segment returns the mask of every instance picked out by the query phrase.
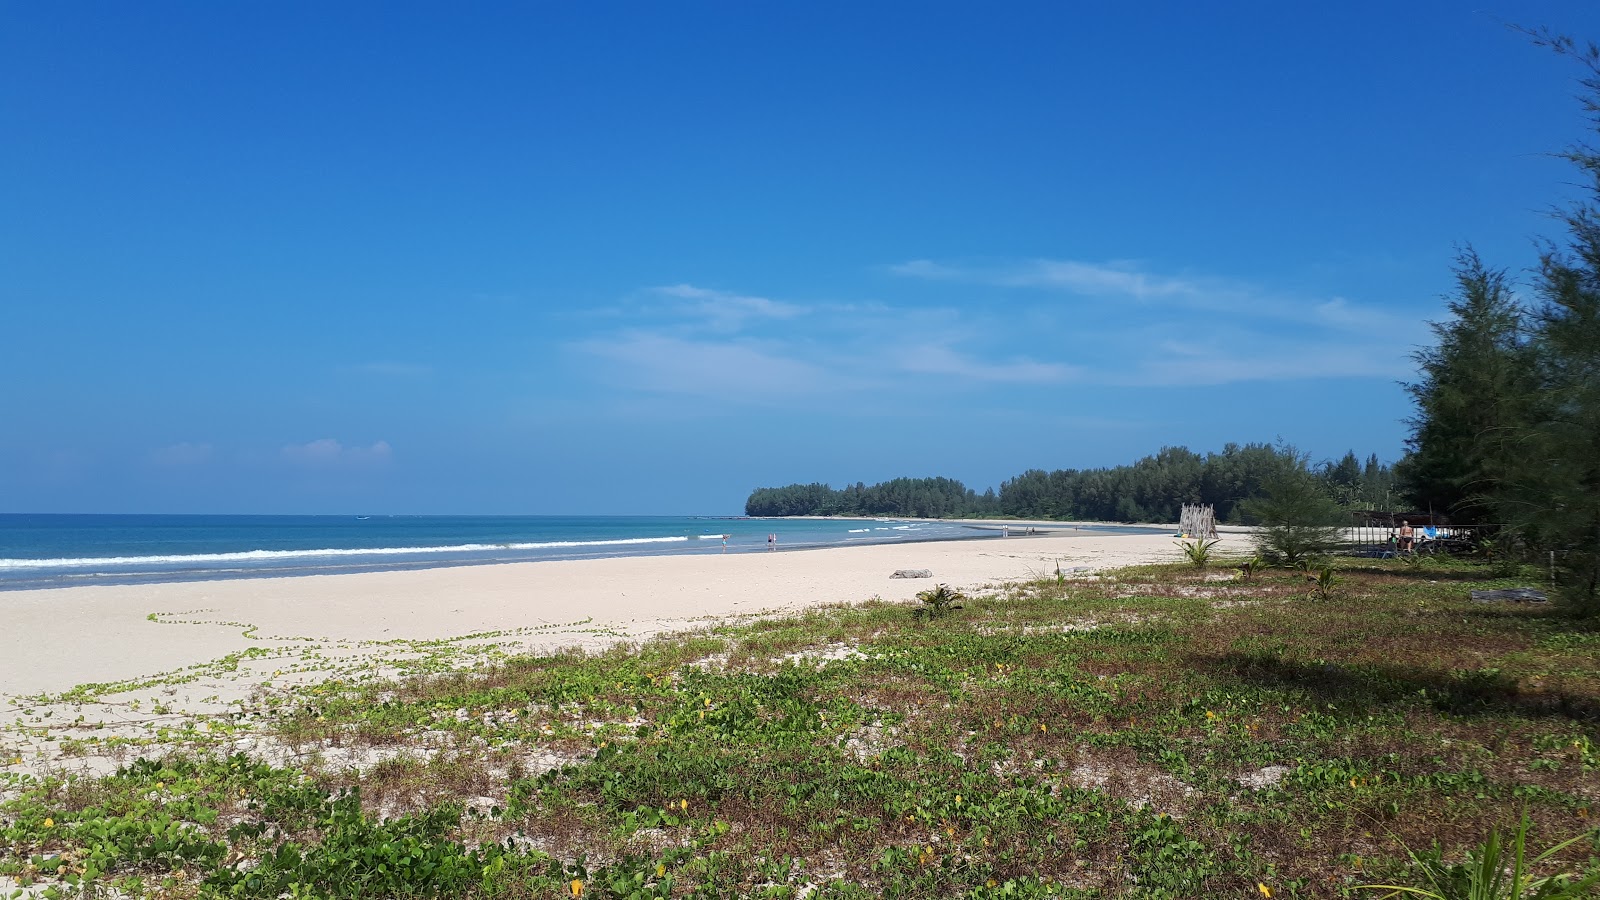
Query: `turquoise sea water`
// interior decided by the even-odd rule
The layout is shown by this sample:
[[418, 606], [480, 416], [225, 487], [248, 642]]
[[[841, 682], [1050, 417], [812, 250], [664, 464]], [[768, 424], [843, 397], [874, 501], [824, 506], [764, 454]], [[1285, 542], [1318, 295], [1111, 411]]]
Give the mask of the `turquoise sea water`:
[[[848, 519], [793, 520], [703, 517], [501, 516], [269, 516], [0, 514], [0, 590], [372, 571], [539, 560], [648, 555], [768, 552], [768, 534], [776, 534], [778, 551], [870, 543], [963, 539], [1000, 539], [995, 528], [940, 521]], [[1149, 530], [1132, 527], [1085, 526], [1106, 533], [1130, 533]]]

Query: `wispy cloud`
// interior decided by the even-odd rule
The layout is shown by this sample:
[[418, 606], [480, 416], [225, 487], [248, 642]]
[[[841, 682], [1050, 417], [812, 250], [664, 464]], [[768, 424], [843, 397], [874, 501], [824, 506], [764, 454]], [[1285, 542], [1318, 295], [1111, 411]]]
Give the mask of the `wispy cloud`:
[[297, 466], [320, 468], [339, 466], [370, 466], [386, 464], [392, 457], [392, 449], [386, 441], [379, 440], [368, 446], [346, 446], [336, 439], [326, 438], [299, 444], [289, 444], [282, 447], [279, 454], [280, 459]]
[[[636, 395], [673, 394], [717, 402], [753, 404], [803, 397], [927, 397], [930, 391], [1027, 389], [1069, 384], [1119, 386], [1216, 385], [1263, 380], [1405, 377], [1413, 335], [1380, 309], [1339, 297], [1310, 300], [1275, 296], [1240, 280], [1207, 275], [1161, 273], [1129, 260], [1104, 263], [1042, 259], [970, 267], [923, 259], [888, 267], [903, 278], [1017, 290], [1017, 300], [999, 307], [967, 301], [933, 305], [908, 301], [798, 303], [684, 283], [647, 290], [664, 301], [625, 328], [600, 327], [568, 347], [603, 366], [603, 381]], [[1081, 296], [1094, 303], [1063, 305], [1059, 294]]]
[[1415, 374], [1404, 349], [1393, 345], [1352, 343], [1346, 339], [1310, 340], [1238, 343], [1232, 340], [1183, 342], [1165, 341], [1144, 359], [1112, 375], [1112, 382], [1133, 386], [1159, 386], [1182, 385], [1211, 386], [1244, 382], [1356, 377], [1398, 379]]
[[1162, 273], [1132, 259], [1101, 262], [1051, 259], [1034, 259], [1015, 262], [977, 265], [956, 265], [921, 259], [889, 266], [888, 271], [906, 278], [1068, 294], [1102, 302], [1131, 302], [1168, 311], [1189, 310], [1263, 322], [1289, 323], [1375, 335], [1396, 334], [1413, 343], [1426, 339], [1425, 329], [1411, 317], [1396, 315], [1383, 305], [1358, 303], [1343, 297], [1309, 298], [1292, 292], [1265, 288], [1242, 279], [1213, 275]]
[[824, 365], [801, 358], [782, 343], [755, 340], [693, 339], [645, 331], [630, 331], [615, 335], [593, 338], [576, 344], [576, 350], [601, 359], [607, 367], [604, 377], [616, 383], [650, 392], [697, 395], [746, 400], [813, 394], [846, 388], [850, 384]]
[[149, 453], [149, 460], [159, 466], [182, 467], [200, 465], [211, 461], [214, 457], [214, 447], [209, 443], [180, 442], [155, 449]]
[[983, 361], [946, 345], [927, 344], [894, 351], [889, 356], [899, 371], [918, 374], [953, 376], [966, 380], [994, 383], [1056, 383], [1078, 378], [1083, 374], [1081, 367], [1058, 363], [1037, 362], [1026, 358], [1015, 358], [1002, 361]]
[[961, 281], [1002, 287], [1055, 289], [1090, 295], [1113, 295], [1144, 299], [1200, 296], [1215, 288], [1187, 278], [1144, 272], [1137, 263], [1130, 261], [1095, 263], [1067, 260], [1034, 259], [1015, 263], [984, 267], [953, 266], [928, 260], [915, 260], [890, 266], [889, 271], [900, 276], [932, 280]]
[[802, 315], [807, 311], [804, 307], [791, 303], [773, 300], [769, 298], [705, 288], [686, 283], [654, 288], [652, 292], [680, 301], [672, 305], [672, 311], [678, 315], [696, 320], [714, 330], [728, 332], [739, 330], [752, 320], [784, 320]]

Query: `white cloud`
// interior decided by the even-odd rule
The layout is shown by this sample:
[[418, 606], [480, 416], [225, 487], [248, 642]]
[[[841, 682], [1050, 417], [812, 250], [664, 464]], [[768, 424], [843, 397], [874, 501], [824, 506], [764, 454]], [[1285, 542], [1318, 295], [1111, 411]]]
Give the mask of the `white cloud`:
[[633, 330], [619, 335], [579, 342], [576, 349], [607, 361], [609, 375], [627, 387], [646, 391], [748, 399], [782, 395], [809, 394], [838, 389], [846, 384], [826, 368], [798, 358], [778, 343], [747, 340], [710, 341]]
[[968, 273], [964, 270], [948, 266], [924, 259], [920, 259], [892, 265], [887, 267], [890, 272], [902, 276], [920, 278], [931, 280], [948, 279], [957, 279], [968, 277]]
[[1172, 297], [1197, 297], [1205, 292], [1199, 284], [1185, 279], [1142, 272], [1131, 263], [1092, 264], [1074, 261], [1034, 260], [1008, 271], [1000, 271], [992, 275], [993, 282], [1002, 286], [1055, 288], [1090, 295], [1116, 294], [1142, 300]]
[[1143, 272], [1134, 262], [1089, 263], [1069, 260], [1036, 259], [1022, 262], [988, 267], [957, 267], [926, 260], [916, 260], [889, 266], [891, 272], [902, 276], [931, 280], [953, 280], [1000, 287], [1047, 288], [1097, 296], [1112, 294], [1144, 299], [1201, 295], [1206, 288], [1192, 280]]
[[1062, 292], [1105, 302], [1130, 300], [1154, 306], [1173, 314], [1185, 311], [1277, 323], [1292, 323], [1313, 328], [1336, 328], [1354, 333], [1398, 337], [1410, 343], [1426, 341], [1425, 328], [1413, 319], [1392, 314], [1387, 306], [1357, 303], [1346, 298], [1310, 299], [1261, 287], [1242, 280], [1209, 276], [1164, 274], [1150, 270], [1136, 261], [1124, 260], [1097, 263], [1072, 260], [1037, 259], [1004, 264], [958, 267], [920, 259], [888, 267], [895, 274], [927, 280], [947, 280], [996, 287]]
[[656, 293], [683, 301], [674, 305], [673, 311], [681, 315], [699, 320], [714, 330], [728, 332], [740, 330], [751, 320], [790, 319], [807, 312], [802, 306], [758, 296], [744, 295], [685, 284], [653, 288]]
[[1081, 376], [1082, 371], [1079, 367], [1056, 363], [1041, 363], [1024, 358], [998, 362], [985, 362], [941, 344], [928, 344], [909, 348], [894, 353], [891, 361], [898, 370], [911, 373], [953, 376], [975, 381], [998, 383], [1046, 383], [1061, 382]]
[[281, 448], [280, 457], [289, 463], [309, 467], [356, 466], [382, 465], [392, 458], [392, 449], [386, 441], [380, 440], [368, 446], [345, 446], [334, 438], [325, 438], [301, 444], [289, 444]]
[[1254, 342], [1242, 343], [1227, 338], [1202, 342], [1163, 342], [1154, 351], [1112, 379], [1113, 383], [1138, 386], [1218, 385], [1250, 381], [1293, 380], [1320, 378], [1405, 378], [1416, 374], [1406, 352], [1398, 346], [1364, 345], [1347, 340]]
[[150, 460], [157, 465], [179, 467], [199, 465], [210, 461], [214, 455], [213, 446], [209, 443], [180, 442], [151, 451]]

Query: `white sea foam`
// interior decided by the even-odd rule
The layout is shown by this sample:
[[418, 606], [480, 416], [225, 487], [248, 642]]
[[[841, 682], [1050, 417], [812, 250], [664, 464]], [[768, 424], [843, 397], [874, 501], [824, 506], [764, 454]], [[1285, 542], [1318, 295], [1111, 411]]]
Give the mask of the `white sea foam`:
[[532, 550], [632, 545], [688, 541], [684, 536], [656, 537], [584, 541], [561, 541], [491, 544], [478, 543], [435, 547], [361, 548], [336, 548], [301, 550], [258, 550], [222, 553], [154, 556], [37, 559], [0, 559], [0, 570], [37, 568], [48, 569], [121, 566], [205, 564], [223, 562], [244, 562], [323, 557], [420, 555], [501, 550]]

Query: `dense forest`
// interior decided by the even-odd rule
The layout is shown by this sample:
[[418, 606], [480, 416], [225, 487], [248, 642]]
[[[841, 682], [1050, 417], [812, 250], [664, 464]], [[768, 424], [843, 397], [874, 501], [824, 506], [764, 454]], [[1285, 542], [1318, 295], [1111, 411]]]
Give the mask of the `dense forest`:
[[1197, 503], [1214, 505], [1219, 521], [1241, 521], [1240, 503], [1261, 496], [1264, 484], [1277, 474], [1296, 473], [1315, 481], [1331, 499], [1350, 509], [1384, 509], [1398, 498], [1393, 470], [1372, 455], [1363, 463], [1354, 452], [1314, 467], [1292, 448], [1262, 444], [1228, 444], [1222, 451], [1201, 455], [1183, 447], [1167, 447], [1130, 465], [1095, 469], [1029, 470], [981, 494], [949, 478], [901, 478], [870, 486], [860, 483], [837, 490], [825, 484], [800, 484], [755, 490], [746, 501], [747, 516], [838, 515], [940, 517], [979, 517], [994, 516], [1134, 522], [1176, 522], [1183, 504]]

